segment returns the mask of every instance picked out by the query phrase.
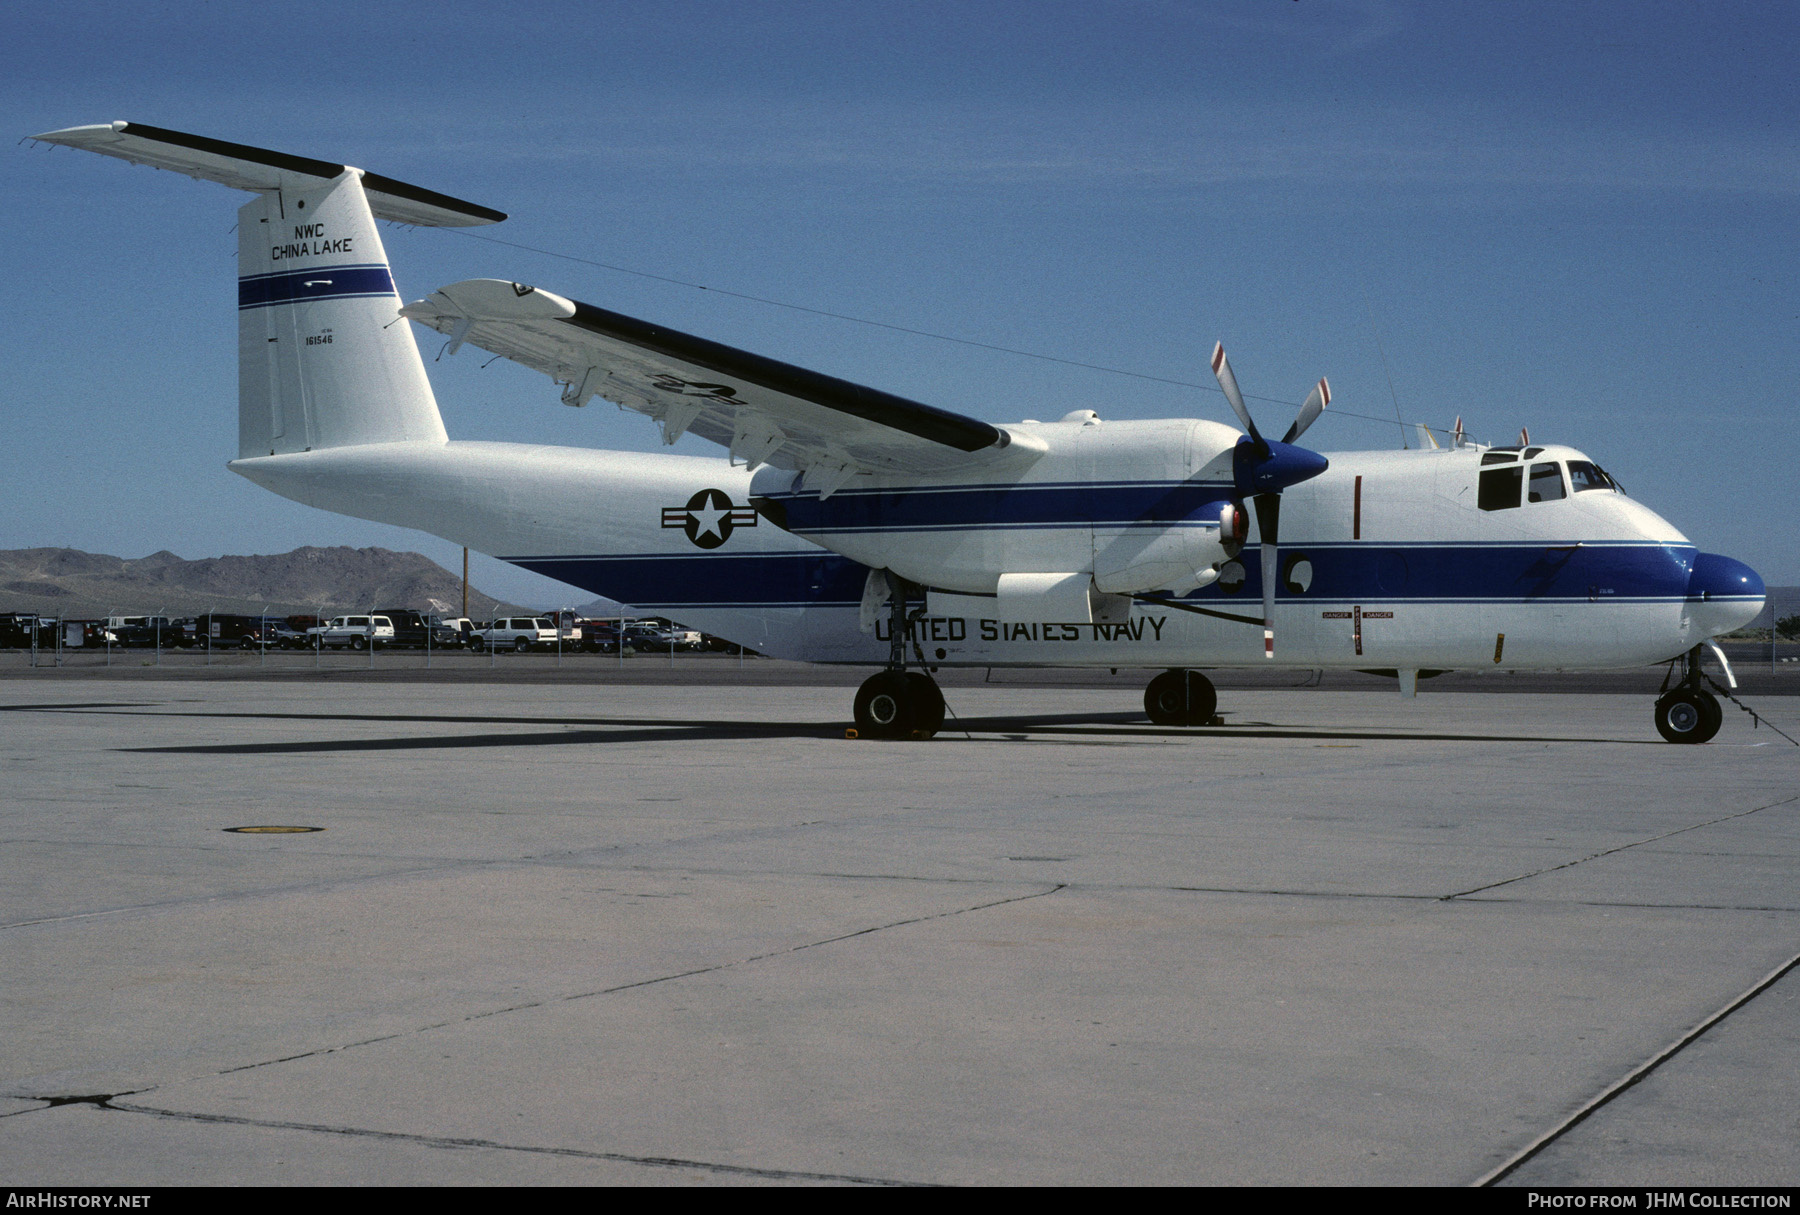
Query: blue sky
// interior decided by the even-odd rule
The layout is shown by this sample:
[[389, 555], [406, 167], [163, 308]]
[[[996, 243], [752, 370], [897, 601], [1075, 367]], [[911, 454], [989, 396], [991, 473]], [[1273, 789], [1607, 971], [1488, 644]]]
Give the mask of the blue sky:
[[[1800, 583], [1792, 392], [1800, 377], [1800, 105], [1792, 77], [1800, 10], [1790, 3], [1433, 4], [1300, 0], [1164, 3], [314, 4], [290, 10], [219, 4], [9, 6], [0, 59], [0, 111], [14, 135], [121, 118], [350, 163], [509, 211], [512, 219], [479, 235], [585, 260], [571, 261], [446, 230], [383, 232], [404, 296], [477, 275], [515, 279], [996, 422], [1094, 407], [1107, 417], [1231, 416], [1206, 382], [1205, 355], [1222, 338], [1247, 392], [1294, 403], [1325, 373], [1337, 399], [1307, 440], [1324, 451], [1399, 445], [1394, 413], [1445, 427], [1459, 413], [1479, 439], [1569, 442], [1586, 450], [1703, 548], [1748, 560], [1772, 583]], [[460, 551], [423, 535], [329, 515], [269, 495], [223, 469], [235, 448], [235, 192], [89, 155], [19, 146], [0, 158], [0, 407], [1, 549], [56, 544], [137, 557], [166, 546], [186, 558], [337, 543], [419, 549], [452, 566]], [[431, 366], [451, 435], [652, 450], [651, 423], [602, 404], [569, 411], [541, 376], [464, 355]], [[727, 291], [1151, 376], [1109, 374], [755, 303]], [[586, 597], [490, 561], [475, 566], [484, 589], [546, 604]], [[1252, 402], [1278, 431], [1294, 406]], [[705, 292], [591, 263], [709, 286]], [[428, 361], [442, 340], [418, 334]]]

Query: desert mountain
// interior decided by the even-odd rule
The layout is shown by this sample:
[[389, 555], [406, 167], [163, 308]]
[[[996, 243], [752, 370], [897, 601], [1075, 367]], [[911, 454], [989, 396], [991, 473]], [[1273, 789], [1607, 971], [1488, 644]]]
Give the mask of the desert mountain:
[[[72, 617], [159, 613], [183, 617], [209, 611], [254, 614], [338, 614], [380, 607], [407, 607], [454, 616], [461, 614], [461, 578], [418, 553], [369, 548], [307, 546], [283, 554], [216, 557], [187, 561], [165, 550], [137, 560], [59, 548], [0, 550], [0, 610]], [[514, 609], [470, 588], [469, 615], [484, 619]]]

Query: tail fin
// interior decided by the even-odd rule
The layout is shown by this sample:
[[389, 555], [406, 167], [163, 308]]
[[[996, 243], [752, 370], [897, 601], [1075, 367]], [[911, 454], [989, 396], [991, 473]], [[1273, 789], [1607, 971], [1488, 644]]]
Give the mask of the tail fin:
[[447, 436], [410, 330], [399, 316], [400, 303], [375, 223], [377, 217], [417, 224], [464, 225], [498, 222], [505, 214], [346, 166], [123, 122], [53, 132], [35, 137], [254, 191], [258, 196], [239, 210], [240, 458], [396, 441], [444, 441]]
[[444, 441], [447, 437], [411, 331], [397, 313], [400, 305], [375, 223], [356, 170], [309, 189], [281, 190], [254, 199], [239, 210], [239, 456], [247, 457], [405, 440]]

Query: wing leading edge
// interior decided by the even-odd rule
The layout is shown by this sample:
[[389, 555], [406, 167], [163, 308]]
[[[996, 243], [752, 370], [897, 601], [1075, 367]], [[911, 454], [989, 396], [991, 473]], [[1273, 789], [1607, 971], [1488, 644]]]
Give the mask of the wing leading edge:
[[804, 472], [804, 486], [829, 496], [860, 472], [930, 474], [987, 463], [1017, 443], [1022, 455], [1038, 444], [981, 421], [523, 285], [480, 278], [453, 284], [403, 308], [402, 314], [451, 338], [451, 351], [465, 342], [541, 371], [563, 385], [562, 401], [577, 407], [598, 396], [657, 419], [667, 444], [690, 432], [720, 444], [752, 467], [762, 464]]

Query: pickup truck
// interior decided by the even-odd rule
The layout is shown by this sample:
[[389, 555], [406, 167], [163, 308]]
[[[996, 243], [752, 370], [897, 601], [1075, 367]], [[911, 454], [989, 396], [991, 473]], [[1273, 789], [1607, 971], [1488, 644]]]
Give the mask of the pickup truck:
[[356, 650], [377, 649], [392, 643], [395, 635], [394, 626], [388, 617], [380, 615], [355, 615], [334, 618], [325, 625], [307, 629], [310, 645], [332, 649], [348, 648]]

